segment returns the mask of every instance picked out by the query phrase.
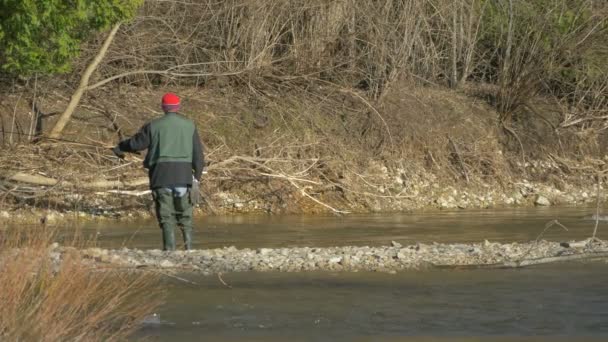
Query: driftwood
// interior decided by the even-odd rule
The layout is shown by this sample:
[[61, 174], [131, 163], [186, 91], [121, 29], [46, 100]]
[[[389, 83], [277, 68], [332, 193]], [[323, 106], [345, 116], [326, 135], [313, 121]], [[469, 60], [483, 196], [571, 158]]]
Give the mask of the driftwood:
[[34, 175], [18, 172], [8, 176], [2, 177], [7, 180], [12, 181], [36, 185], [43, 186], [53, 186], [62, 188], [77, 187], [81, 189], [96, 190], [116, 188], [134, 188], [140, 186], [150, 184], [147, 176], [126, 181], [114, 180], [103, 180], [87, 182], [76, 182], [64, 181], [40, 175]]

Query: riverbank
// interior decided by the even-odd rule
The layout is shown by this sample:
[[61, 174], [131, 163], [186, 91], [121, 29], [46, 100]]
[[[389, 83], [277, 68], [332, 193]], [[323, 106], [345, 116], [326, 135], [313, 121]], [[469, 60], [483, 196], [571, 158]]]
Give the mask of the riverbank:
[[[388, 195], [380, 196], [369, 193], [365, 195], [345, 194], [341, 197], [325, 195], [322, 199], [333, 206], [344, 208], [340, 215], [368, 213], [383, 213], [412, 212], [428, 210], [455, 210], [505, 208], [512, 207], [587, 206], [595, 205], [598, 194], [602, 203], [607, 199], [603, 187], [592, 184], [585, 185], [562, 183], [559, 188], [552, 184], [533, 182], [524, 179], [503, 187], [486, 184], [468, 186], [461, 184], [442, 185], [426, 181], [421, 181], [404, 190], [401, 195]], [[153, 205], [151, 195], [144, 189], [135, 197], [129, 197], [119, 194], [108, 193], [62, 194], [57, 200], [63, 202], [63, 207], [41, 206], [24, 203], [14, 206], [9, 204], [0, 210], [0, 223], [9, 224], [22, 223], [29, 224], [48, 223], [52, 224], [89, 221], [135, 221], [154, 217]], [[196, 206], [195, 213], [199, 217], [223, 215], [262, 214], [327, 214], [333, 211], [319, 205], [309, 198], [296, 192], [286, 196], [285, 207], [277, 210], [270, 209], [275, 204], [259, 199], [246, 198], [255, 194], [239, 191], [222, 191], [204, 195], [203, 201]], [[400, 178], [389, 175], [387, 170], [385, 175], [376, 175], [375, 180], [385, 180], [384, 187], [397, 186], [390, 181]], [[82, 203], [72, 203], [74, 196]]]
[[[413, 211], [431, 209], [467, 209], [513, 206], [588, 205], [598, 195], [596, 175], [606, 164], [595, 151], [580, 150], [577, 146], [599, 146], [595, 142], [582, 144], [577, 135], [561, 133], [562, 144], [571, 148], [557, 151], [555, 137], [544, 126], [522, 127], [522, 145], [513, 146], [512, 137], [496, 126], [495, 118], [500, 114], [476, 95], [474, 90], [455, 92], [436, 87], [415, 87], [400, 81], [377, 105], [379, 113], [371, 115], [369, 106], [355, 95], [333, 94], [330, 103], [318, 104], [311, 97], [291, 92], [258, 104], [242, 93], [210, 88], [184, 88], [172, 89], [183, 96], [185, 114], [196, 122], [206, 149], [207, 173], [200, 184], [204, 199], [197, 209], [199, 215], [368, 213]], [[154, 216], [151, 197], [147, 188], [147, 175], [141, 164], [142, 156], [130, 155], [123, 161], [113, 156], [108, 147], [136, 131], [144, 123], [161, 114], [154, 110], [165, 89], [127, 88], [121, 90], [109, 89], [97, 90], [96, 107], [83, 115], [84, 123], [71, 125], [61, 140], [42, 140], [34, 143], [23, 135], [2, 133], [4, 148], [0, 153], [0, 222], [30, 223], [106, 219], [130, 220]], [[15, 111], [0, 113], [6, 116], [14, 112], [20, 126], [28, 126], [30, 108], [16, 93], [7, 93], [5, 103]], [[50, 111], [61, 110], [63, 104], [52, 97], [40, 97], [40, 102]], [[96, 111], [103, 103], [115, 116], [117, 128], [108, 127], [108, 118]], [[120, 98], [129, 93], [129, 100], [120, 103], [108, 102], [105, 98]], [[539, 99], [539, 104], [557, 120], [556, 114]], [[600, 184], [600, 198], [606, 197]]]
[[[499, 268], [520, 267], [553, 262], [592, 259], [608, 259], [608, 242], [596, 239], [560, 243], [541, 240], [524, 243], [495, 243], [487, 241], [480, 243], [438, 244], [417, 244], [404, 246], [394, 241], [390, 246], [374, 247], [357, 247], [353, 246], [322, 248], [307, 247], [295, 248], [280, 248], [238, 249], [232, 246], [218, 249], [166, 252], [160, 250], [114, 249], [88, 248], [78, 251], [84, 260], [97, 268], [123, 268], [127, 270], [152, 269], [199, 273], [207, 275], [226, 272], [269, 271], [286, 272], [335, 271], [355, 272], [359, 271], [396, 272], [436, 267], [443, 268]], [[54, 244], [50, 255], [56, 262], [60, 262], [65, 253], [74, 251], [74, 248], [63, 248]]]

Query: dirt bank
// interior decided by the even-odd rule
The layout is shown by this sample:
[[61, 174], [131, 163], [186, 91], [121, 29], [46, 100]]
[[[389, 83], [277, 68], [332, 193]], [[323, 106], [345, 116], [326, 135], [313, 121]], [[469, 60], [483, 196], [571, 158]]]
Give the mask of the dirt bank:
[[[578, 148], [558, 150], [554, 137], [542, 123], [531, 122], [515, 144], [514, 137], [495, 126], [498, 113], [479, 96], [479, 88], [458, 92], [432, 87], [411, 87], [405, 83], [392, 87], [378, 104], [372, 105], [355, 92], [332, 88], [308, 89], [303, 95], [295, 91], [267, 93], [262, 97], [236, 91], [233, 87], [223, 85], [201, 88], [167, 88], [149, 89], [125, 86], [97, 90], [88, 95], [62, 139], [34, 141], [25, 128], [32, 127], [32, 106], [25, 99], [34, 95], [26, 88], [6, 92], [1, 107], [5, 130], [1, 137], [4, 147], [0, 153], [1, 200], [0, 220], [27, 221], [73, 219], [141, 217], [151, 215], [151, 198], [147, 191], [146, 174], [141, 165], [142, 156], [131, 155], [126, 162], [116, 159], [107, 148], [121, 139], [134, 133], [146, 121], [161, 114], [157, 102], [164, 91], [172, 90], [184, 97], [183, 112], [197, 123], [206, 147], [207, 173], [202, 183], [204, 198], [198, 209], [201, 214], [260, 213], [390, 212], [434, 208], [440, 209], [538, 205], [577, 205], [593, 202], [597, 192], [596, 175], [606, 162]], [[61, 110], [67, 103], [69, 90], [35, 93], [37, 109], [47, 114]], [[575, 145], [575, 138], [564, 133], [559, 146]], [[42, 121], [43, 130], [54, 122], [52, 114]]]

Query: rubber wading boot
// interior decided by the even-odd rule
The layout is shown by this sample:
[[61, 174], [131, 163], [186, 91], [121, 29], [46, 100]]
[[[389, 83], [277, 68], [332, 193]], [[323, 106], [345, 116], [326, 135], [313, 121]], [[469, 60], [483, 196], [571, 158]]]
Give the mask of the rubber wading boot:
[[170, 227], [166, 226], [162, 228], [163, 238], [163, 250], [166, 251], [174, 251], [176, 248], [175, 238], [174, 231], [173, 227]]
[[192, 231], [191, 229], [187, 229], [181, 228], [182, 232], [184, 241], [184, 250], [191, 250], [192, 248]]

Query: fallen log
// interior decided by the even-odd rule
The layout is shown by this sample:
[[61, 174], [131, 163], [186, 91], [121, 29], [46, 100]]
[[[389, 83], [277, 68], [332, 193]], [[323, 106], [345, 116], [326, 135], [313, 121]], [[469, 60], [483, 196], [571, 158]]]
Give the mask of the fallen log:
[[118, 180], [100, 180], [88, 182], [70, 181], [60, 180], [40, 175], [34, 175], [18, 172], [11, 175], [5, 176], [0, 176], [6, 180], [40, 186], [50, 186], [62, 188], [73, 188], [75, 187], [80, 189], [95, 190], [99, 190], [119, 188], [134, 188], [149, 184], [148, 177], [141, 177], [126, 181]]

